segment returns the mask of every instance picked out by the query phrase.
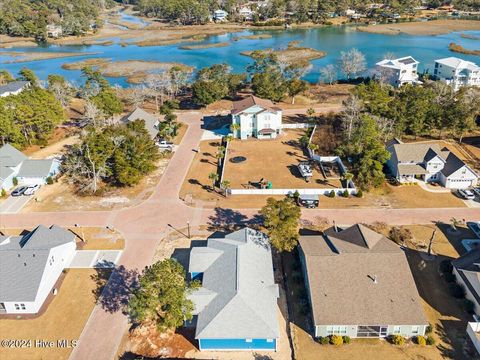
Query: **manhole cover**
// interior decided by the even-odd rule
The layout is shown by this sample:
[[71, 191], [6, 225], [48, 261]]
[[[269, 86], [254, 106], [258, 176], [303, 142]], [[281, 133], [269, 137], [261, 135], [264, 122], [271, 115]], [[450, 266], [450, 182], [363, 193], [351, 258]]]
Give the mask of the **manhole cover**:
[[246, 157], [242, 156], [237, 156], [232, 158], [229, 160], [233, 163], [240, 163], [246, 161]]

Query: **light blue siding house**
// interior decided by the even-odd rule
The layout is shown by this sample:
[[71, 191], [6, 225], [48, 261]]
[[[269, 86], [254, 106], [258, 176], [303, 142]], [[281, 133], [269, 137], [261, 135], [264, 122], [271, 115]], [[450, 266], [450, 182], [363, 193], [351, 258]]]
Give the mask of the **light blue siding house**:
[[249, 228], [245, 228], [220, 238], [210, 238], [206, 247], [196, 247], [191, 250], [189, 269], [190, 277], [201, 280], [202, 286], [190, 296], [195, 305], [195, 318], [190, 324], [197, 327], [195, 337], [198, 341], [200, 350], [218, 351], [259, 350], [276, 351], [279, 335], [277, 300], [279, 296], [278, 286], [274, 281], [272, 257], [268, 239], [265, 234]]

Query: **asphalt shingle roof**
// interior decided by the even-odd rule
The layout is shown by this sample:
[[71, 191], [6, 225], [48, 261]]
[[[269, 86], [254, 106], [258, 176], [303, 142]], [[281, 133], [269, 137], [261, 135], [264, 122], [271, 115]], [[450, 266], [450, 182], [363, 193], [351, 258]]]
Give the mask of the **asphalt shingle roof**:
[[422, 325], [427, 323], [417, 289], [404, 252], [395, 244], [381, 235], [361, 225], [356, 225], [337, 232], [333, 228], [326, 231], [326, 239], [322, 236], [301, 236], [300, 245], [305, 256], [314, 321], [316, 325]]
[[246, 110], [256, 105], [266, 110], [271, 111], [275, 113], [282, 110], [275, 106], [272, 101], [266, 99], [262, 99], [252, 95], [233, 103], [233, 107], [232, 114], [235, 115], [241, 113]]
[[478, 264], [480, 264], [480, 249], [474, 249], [453, 261], [452, 260], [452, 264], [456, 269], [463, 281], [478, 303], [480, 303], [480, 268]]
[[50, 228], [40, 225], [33, 231], [23, 236], [0, 236], [0, 302], [19, 301], [34, 301], [36, 297], [50, 252], [50, 249], [60, 245], [75, 241], [75, 235], [67, 230], [54, 225]]
[[18, 173], [18, 177], [23, 177], [28, 178], [37, 177], [44, 178], [49, 176], [53, 165], [54, 159], [29, 159], [24, 161]]
[[29, 84], [29, 82], [25, 81], [15, 81], [8, 83], [5, 85], [0, 86], [0, 95], [7, 93], [14, 92], [15, 92], [21, 89]]
[[27, 159], [27, 156], [25, 155], [20, 151], [15, 148], [11, 145], [7, 143], [0, 148], [0, 166], [3, 167], [15, 167], [22, 163], [23, 161]]
[[267, 237], [262, 233], [249, 228], [245, 228], [227, 235], [222, 239], [209, 238], [207, 247], [213, 250], [208, 260], [202, 259], [198, 250], [192, 250], [189, 270], [206, 268], [203, 272], [202, 288], [191, 295], [191, 299], [195, 304], [198, 315], [196, 333], [196, 338], [279, 338], [277, 310], [278, 286], [274, 283], [272, 257]]
[[138, 107], [136, 109], [124, 118], [125, 121], [132, 122], [136, 120], [142, 120], [145, 122], [145, 126], [152, 139], [156, 137], [158, 133], [158, 125], [159, 121], [157, 117], [153, 115]]

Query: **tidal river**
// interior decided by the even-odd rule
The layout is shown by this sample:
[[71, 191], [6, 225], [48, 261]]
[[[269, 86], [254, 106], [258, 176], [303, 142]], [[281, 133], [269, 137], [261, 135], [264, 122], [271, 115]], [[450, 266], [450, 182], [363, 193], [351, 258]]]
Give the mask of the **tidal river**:
[[[237, 72], [242, 72], [252, 60], [240, 52], [271, 48], [278, 49], [285, 48], [291, 41], [297, 41], [299, 46], [311, 48], [327, 52], [325, 57], [312, 61], [312, 69], [304, 78], [311, 82], [318, 82], [320, 74], [318, 70], [328, 64], [336, 64], [341, 52], [355, 47], [365, 54], [369, 69], [387, 53], [392, 53], [397, 57], [411, 55], [420, 62], [419, 70], [432, 72], [434, 60], [442, 57], [455, 56], [479, 63], [480, 57], [453, 53], [447, 48], [452, 41], [468, 49], [480, 49], [480, 41], [474, 37], [480, 37], [480, 31], [466, 31], [434, 36], [390, 35], [374, 34], [358, 31], [353, 27], [342, 26], [301, 30], [297, 29], [266, 31], [246, 31], [209, 37], [205, 41], [192, 43], [192, 45], [223, 43], [229, 43], [229, 46], [191, 49], [182, 49], [187, 43], [159, 46], [148, 46], [142, 47], [134, 45], [122, 46], [112, 37], [113, 45], [107, 46], [96, 45], [82, 46], [49, 46], [45, 47], [4, 49], [0, 50], [0, 69], [6, 69], [15, 74], [23, 67], [27, 67], [35, 71], [41, 79], [46, 79], [47, 75], [53, 73], [62, 75], [68, 79], [78, 83], [82, 81], [79, 70], [63, 70], [60, 65], [93, 57], [109, 58], [113, 61], [140, 60], [183, 63], [197, 69], [217, 63], [227, 63]], [[12, 61], [12, 57], [1, 54], [6, 51], [25, 52], [68, 52], [95, 53], [95, 55], [89, 55], [15, 63], [7, 63]], [[269, 33], [272, 37], [251, 39], [243, 38], [248, 35]], [[111, 82], [123, 86], [129, 86], [124, 78], [110, 78]], [[473, 39], [461, 37], [461, 33], [473, 35]]]

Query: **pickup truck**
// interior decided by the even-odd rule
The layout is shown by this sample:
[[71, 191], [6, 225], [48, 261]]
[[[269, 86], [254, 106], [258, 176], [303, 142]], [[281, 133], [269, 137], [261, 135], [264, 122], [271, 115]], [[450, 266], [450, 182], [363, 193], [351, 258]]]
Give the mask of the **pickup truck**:
[[309, 182], [311, 177], [313, 176], [312, 167], [310, 163], [306, 162], [300, 162], [297, 166], [302, 176], [305, 180], [307, 182]]

